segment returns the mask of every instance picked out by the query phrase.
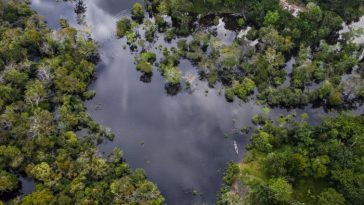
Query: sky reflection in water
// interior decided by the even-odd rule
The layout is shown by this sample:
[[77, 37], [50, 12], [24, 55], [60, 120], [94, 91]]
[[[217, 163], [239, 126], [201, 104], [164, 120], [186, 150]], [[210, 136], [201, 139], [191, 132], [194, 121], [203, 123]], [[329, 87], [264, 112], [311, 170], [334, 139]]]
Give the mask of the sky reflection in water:
[[[140, 73], [135, 70], [134, 57], [129, 50], [121, 48], [126, 39], [116, 39], [114, 33], [116, 18], [120, 13], [125, 14], [135, 1], [131, 0], [91, 0], [85, 1], [87, 8], [85, 15], [85, 22], [89, 25], [85, 30], [92, 30], [92, 35], [100, 44], [101, 61], [97, 69], [97, 79], [89, 88], [96, 90], [97, 94], [95, 98], [87, 103], [88, 110], [97, 122], [112, 128], [116, 135], [114, 142], [106, 142], [99, 147], [105, 153], [111, 152], [114, 147], [121, 147], [129, 164], [134, 168], [145, 168], [148, 177], [157, 184], [165, 197], [168, 204], [213, 204], [220, 186], [222, 173], [226, 163], [230, 160], [237, 161], [241, 160], [245, 147], [249, 140], [247, 136], [232, 134], [234, 129], [238, 129], [250, 124], [251, 116], [261, 112], [261, 106], [251, 103], [227, 103], [222, 92], [219, 96], [219, 90], [208, 88], [205, 82], [199, 81], [194, 92], [182, 92], [175, 96], [167, 95], [164, 88], [164, 80], [155, 68], [151, 83], [140, 82]], [[37, 10], [53, 28], [57, 28], [59, 18], [64, 17], [68, 19], [71, 25], [81, 28], [77, 23], [77, 19], [71, 3], [59, 2], [52, 0], [31, 0], [33, 8]], [[297, 110], [297, 113], [307, 112], [313, 117], [311, 122], [316, 123], [318, 118], [325, 114], [319, 109], [310, 109], [309, 107], [304, 110]], [[183, 71], [198, 75], [196, 70], [188, 61], [182, 60], [180, 66]], [[274, 109], [270, 115], [287, 114], [287, 110]], [[239, 156], [235, 153], [233, 143], [234, 139], [238, 142]], [[192, 196], [194, 190], [202, 194], [201, 196]], [[158, 42], [164, 42], [162, 37]], [[206, 97], [205, 89], [209, 91]], [[226, 36], [220, 33], [219, 36]]]

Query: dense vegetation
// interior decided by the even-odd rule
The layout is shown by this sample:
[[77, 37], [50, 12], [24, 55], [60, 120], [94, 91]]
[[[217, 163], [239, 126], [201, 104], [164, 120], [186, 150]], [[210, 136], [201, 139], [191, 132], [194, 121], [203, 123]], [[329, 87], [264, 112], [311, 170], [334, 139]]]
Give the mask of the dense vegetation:
[[[362, 14], [363, 6], [360, 1], [353, 1], [349, 3], [342, 1], [336, 2], [335, 6], [329, 7], [327, 1], [309, 2], [296, 2], [300, 11], [298, 16], [293, 15], [276, 0], [252, 1], [152, 1], [147, 4], [147, 9], [154, 18], [147, 19], [141, 9], [140, 3], [133, 6], [131, 20], [125, 17], [117, 23], [118, 37], [126, 37], [132, 50], [141, 50], [141, 53], [151, 52], [150, 47], [145, 44], [154, 45], [157, 35], [157, 31], [164, 33], [164, 37], [167, 42], [171, 42], [177, 36], [192, 35], [192, 40], [182, 39], [175, 41], [169, 49], [159, 45], [155, 47], [162, 51], [163, 56], [156, 65], [161, 73], [166, 79], [167, 85], [181, 86], [183, 74], [178, 66], [180, 59], [188, 59], [199, 69], [200, 79], [206, 80], [212, 88], [220, 82], [225, 88], [225, 95], [228, 101], [233, 101], [236, 96], [244, 101], [255, 92], [257, 101], [273, 106], [294, 107], [301, 106], [311, 103], [318, 103], [328, 107], [356, 107], [364, 101], [364, 84], [361, 57], [363, 47], [354, 43], [355, 37], [361, 34], [361, 30], [350, 30], [346, 33], [339, 35], [343, 22], [357, 19]], [[226, 42], [217, 36], [217, 27], [220, 17], [226, 23], [225, 27], [238, 31], [247, 31], [242, 35], [236, 35], [234, 41]], [[137, 69], [143, 72], [153, 73], [153, 63], [147, 64], [143, 61], [138, 61]], [[292, 72], [288, 70], [287, 63], [293, 58]], [[144, 36], [139, 35], [140, 27], [144, 29]], [[166, 16], [172, 18], [170, 23]], [[190, 83], [186, 80], [187, 89]]]
[[[88, 91], [87, 88], [93, 77], [98, 56], [96, 43], [90, 39], [88, 34], [70, 27], [65, 19], [61, 19], [60, 23], [61, 27], [59, 31], [50, 30], [37, 14], [29, 8], [28, 4], [17, 1], [0, 1], [0, 205], [4, 199], [11, 204], [31, 205], [72, 204], [162, 204], [164, 200], [156, 186], [152, 182], [147, 181], [143, 170], [132, 171], [123, 159], [123, 152], [119, 149], [115, 149], [107, 158], [102, 156], [97, 150], [96, 144], [104, 138], [112, 139], [114, 137], [110, 130], [101, 126], [91, 119], [85, 108], [83, 101], [90, 99], [95, 95], [95, 91]], [[22, 176], [31, 179], [35, 182], [35, 191], [23, 197], [16, 197], [22, 185], [18, 177]], [[87, 131], [87, 136], [82, 137], [77, 136], [76, 132], [82, 129]]]
[[[336, 1], [332, 0], [305, 1], [289, 1], [299, 6], [300, 11], [297, 17], [281, 7], [279, 0], [153, 0], [146, 2], [146, 10], [152, 16], [148, 19], [143, 6], [137, 3], [132, 7], [131, 18], [122, 18], [116, 25], [118, 38], [126, 37], [131, 51], [136, 51], [136, 69], [142, 73], [141, 80], [149, 83], [155, 66], [165, 79], [167, 93], [172, 94], [179, 92], [183, 83], [188, 87], [190, 82], [184, 79], [179, 65], [180, 59], [189, 59], [199, 70], [200, 79], [208, 82], [209, 86], [224, 85], [226, 100], [233, 101], [236, 97], [246, 102], [255, 92], [257, 101], [273, 106], [294, 107], [320, 102], [323, 106], [350, 108], [360, 106], [364, 99], [364, 72], [362, 59], [363, 47], [353, 41], [362, 32], [354, 30], [339, 35], [343, 23], [357, 20], [363, 13], [363, 0]], [[131, 170], [123, 158], [123, 152], [117, 148], [108, 156], [102, 156], [97, 149], [97, 143], [114, 137], [111, 131], [93, 121], [86, 111], [84, 101], [92, 98], [96, 93], [87, 89], [94, 76], [95, 65], [98, 61], [97, 45], [87, 33], [70, 27], [65, 19], [60, 19], [60, 30], [52, 31], [26, 3], [0, 0], [0, 199], [14, 205], [87, 204], [163, 204], [164, 200], [157, 187], [146, 179], [143, 170]], [[304, 115], [298, 123], [290, 116], [271, 121], [263, 115], [253, 118], [258, 128], [252, 137], [247, 156], [240, 165], [229, 163], [218, 204], [361, 204], [364, 200], [364, 151], [364, 116], [341, 114], [334, 118], [326, 118], [319, 126], [311, 126]], [[230, 30], [237, 32], [233, 40], [227, 42], [217, 36], [217, 28], [223, 21]], [[35, 191], [25, 196], [19, 196], [21, 187], [20, 177], [27, 177], [35, 182]], [[155, 44], [157, 36], [163, 36], [165, 41], [171, 43], [168, 49]], [[76, 134], [79, 130], [87, 131], [87, 136], [81, 137]], [[84, 8], [79, 1], [76, 12], [84, 12]], [[292, 72], [286, 67], [291, 58], [293, 62]]]
[[364, 202], [364, 169], [363, 165], [364, 153], [364, 117], [345, 114], [342, 114], [334, 118], [326, 118], [319, 126], [310, 126], [306, 120], [307, 116], [302, 116], [301, 121], [297, 121], [291, 116], [281, 118], [274, 122], [261, 116], [259, 122], [261, 126], [253, 135], [248, 149], [248, 153], [240, 165], [230, 165], [225, 180], [228, 186], [234, 184], [234, 191], [225, 188], [218, 204], [302, 204], [339, 205], [349, 204], [358, 205]]
[[[137, 70], [150, 75], [155, 65], [166, 80], [167, 88], [181, 86], [183, 73], [179, 67], [179, 60], [188, 58], [199, 70], [199, 77], [213, 87], [219, 84], [223, 85], [226, 99], [232, 102], [236, 96], [245, 102], [254, 94], [257, 101], [271, 106], [298, 107], [313, 103], [326, 107], [351, 109], [362, 106], [364, 98], [364, 80], [363, 45], [356, 44], [354, 39], [362, 34], [362, 30], [349, 28], [348, 32], [342, 33], [344, 22], [349, 23], [356, 20], [363, 15], [364, 7], [362, 0], [340, 1], [323, 0], [313, 1], [287, 1], [300, 12], [292, 12], [281, 6], [285, 1], [273, 0], [160, 0], [151, 0], [146, 2], [146, 9], [152, 18], [148, 18], [140, 9], [141, 5], [135, 5], [132, 9], [132, 19], [124, 17], [117, 23], [118, 37], [126, 36], [131, 49], [140, 53], [136, 56]], [[364, 118], [360, 116], [341, 114], [337, 117], [324, 119], [321, 125], [312, 126], [305, 120], [307, 116], [303, 115], [301, 121], [295, 121], [292, 116], [283, 117], [273, 122], [263, 115], [255, 117], [254, 121], [258, 127], [251, 140], [247, 155], [242, 163], [238, 165], [229, 162], [225, 175], [218, 204], [318, 204], [322, 205], [341, 204], [362, 204], [364, 200], [363, 162]], [[223, 22], [226, 29], [235, 32], [233, 41], [227, 40], [219, 34], [218, 28]], [[155, 44], [158, 37], [162, 37], [170, 44], [167, 48]], [[155, 52], [160, 52], [162, 57], [151, 52], [153, 47]], [[189, 86], [188, 79], [185, 84]]]

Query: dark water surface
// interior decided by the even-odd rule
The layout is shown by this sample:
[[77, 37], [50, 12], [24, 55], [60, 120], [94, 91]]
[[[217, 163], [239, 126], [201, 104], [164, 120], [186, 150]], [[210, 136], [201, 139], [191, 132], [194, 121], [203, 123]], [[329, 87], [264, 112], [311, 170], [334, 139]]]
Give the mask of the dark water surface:
[[[77, 26], [77, 17], [74, 13], [73, 4], [65, 2], [57, 2], [53, 0], [31, 0], [33, 8], [38, 11], [53, 28], [58, 28], [58, 18], [63, 17], [68, 19], [71, 25], [91, 31], [93, 36], [100, 44], [101, 61], [97, 69], [97, 79], [89, 88], [96, 90], [97, 94], [95, 98], [87, 103], [88, 110], [96, 121], [112, 129], [116, 136], [114, 142], [106, 142], [100, 145], [100, 150], [106, 153], [111, 152], [114, 147], [122, 147], [126, 159], [132, 168], [144, 168], [150, 180], [157, 184], [169, 204], [214, 204], [219, 189], [224, 167], [229, 160], [236, 161], [241, 160], [249, 138], [245, 136], [234, 134], [234, 130], [250, 125], [250, 120], [253, 115], [261, 112], [262, 107], [254, 103], [226, 102], [222, 92], [219, 96], [219, 89], [210, 89], [205, 83], [198, 80], [194, 81], [193, 92], [183, 91], [175, 96], [167, 95], [164, 86], [164, 80], [156, 69], [150, 83], [144, 83], [140, 81], [140, 73], [136, 71], [134, 63], [134, 55], [127, 49], [121, 48], [126, 39], [115, 39], [115, 21], [122, 15], [128, 15], [128, 10], [136, 0], [93, 0], [85, 1], [87, 9], [83, 20], [88, 26]], [[196, 70], [187, 60], [182, 60], [180, 66], [183, 71], [193, 78], [197, 76]], [[309, 108], [301, 110], [296, 113], [305, 112], [311, 114], [313, 124], [325, 113], [320, 109], [313, 109]], [[273, 109], [271, 115], [288, 114], [286, 110]], [[236, 139], [239, 149], [239, 155], [235, 154], [234, 145]], [[163, 43], [162, 37], [156, 44]]]

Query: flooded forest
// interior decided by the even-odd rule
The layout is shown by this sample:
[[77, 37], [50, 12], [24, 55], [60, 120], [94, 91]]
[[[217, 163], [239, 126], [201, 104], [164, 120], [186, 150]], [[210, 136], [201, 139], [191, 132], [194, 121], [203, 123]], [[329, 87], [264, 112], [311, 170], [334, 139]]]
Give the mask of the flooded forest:
[[0, 0], [0, 205], [213, 205], [364, 205], [364, 0], [67, 0]]

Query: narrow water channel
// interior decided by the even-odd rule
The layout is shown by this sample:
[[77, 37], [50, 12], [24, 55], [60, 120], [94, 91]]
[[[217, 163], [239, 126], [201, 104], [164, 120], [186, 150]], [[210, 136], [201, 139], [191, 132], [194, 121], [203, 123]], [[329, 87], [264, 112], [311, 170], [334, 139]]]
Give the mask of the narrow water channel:
[[[134, 64], [134, 55], [127, 49], [122, 48], [125, 40], [116, 38], [114, 34], [116, 20], [123, 15], [128, 15], [131, 7], [135, 0], [91, 0], [85, 1], [87, 9], [84, 17], [75, 15], [72, 3], [52, 0], [31, 0], [32, 7], [41, 14], [52, 28], [58, 28], [58, 19], [62, 17], [67, 18], [71, 25], [91, 31], [93, 38], [99, 42], [101, 59], [97, 69], [97, 80], [89, 87], [97, 92], [96, 97], [87, 103], [88, 110], [94, 119], [104, 125], [111, 128], [116, 135], [115, 141], [105, 142], [99, 146], [100, 150], [106, 154], [116, 147], [122, 148], [126, 159], [132, 168], [144, 168], [150, 180], [158, 185], [168, 204], [214, 204], [219, 189], [224, 168], [228, 161], [238, 161], [242, 159], [246, 145], [249, 141], [248, 135], [235, 134], [234, 130], [250, 125], [251, 118], [256, 114], [261, 113], [262, 107], [252, 102], [248, 103], [237, 102], [228, 103], [218, 89], [209, 88], [205, 82], [197, 81], [192, 92], [183, 91], [173, 96], [169, 95], [164, 88], [164, 80], [156, 69], [149, 83], [142, 82]], [[306, 112], [310, 114], [313, 123], [325, 114], [322, 110], [309, 107], [304, 109], [288, 111], [279, 109], [272, 109], [272, 115], [285, 114], [289, 112]], [[187, 61], [182, 61], [180, 66], [183, 71], [193, 76], [197, 75], [196, 69]], [[234, 149], [234, 140], [236, 140], [239, 150], [238, 156]], [[80, 21], [84, 22], [87, 26], [77, 25]], [[162, 37], [157, 43], [163, 43]]]

